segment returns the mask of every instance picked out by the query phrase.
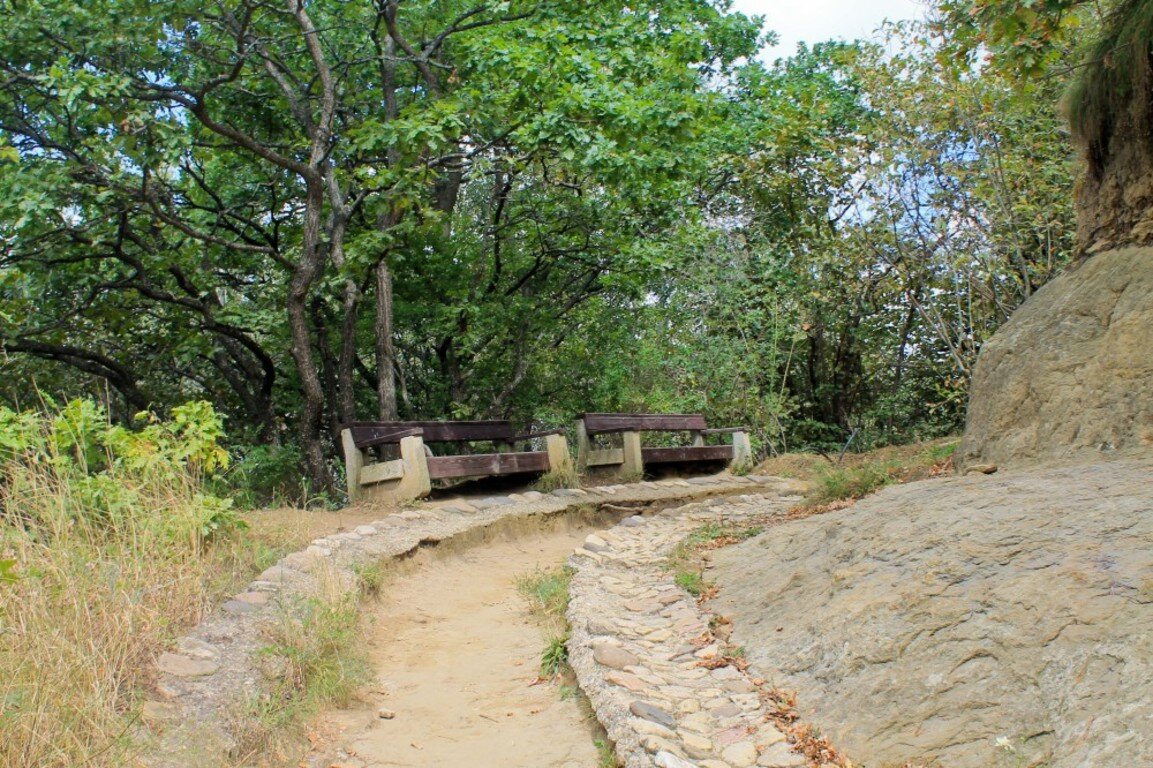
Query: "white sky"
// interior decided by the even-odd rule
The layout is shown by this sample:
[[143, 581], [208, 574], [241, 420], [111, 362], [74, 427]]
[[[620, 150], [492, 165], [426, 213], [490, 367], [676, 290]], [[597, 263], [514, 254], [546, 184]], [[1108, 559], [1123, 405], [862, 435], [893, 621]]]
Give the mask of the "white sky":
[[750, 15], [761, 15], [765, 17], [765, 27], [776, 32], [780, 39], [778, 46], [767, 50], [763, 58], [768, 61], [795, 53], [797, 42], [803, 41], [810, 44], [833, 39], [849, 40], [868, 37], [885, 19], [896, 20], [924, 18], [925, 6], [920, 0], [734, 0], [733, 9]]

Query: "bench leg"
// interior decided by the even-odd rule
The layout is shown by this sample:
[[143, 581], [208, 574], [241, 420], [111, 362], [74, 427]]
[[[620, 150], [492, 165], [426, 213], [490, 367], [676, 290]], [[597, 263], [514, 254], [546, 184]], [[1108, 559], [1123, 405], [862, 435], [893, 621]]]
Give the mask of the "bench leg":
[[737, 471], [750, 469], [752, 465], [753, 459], [750, 440], [745, 432], [734, 432], [732, 436], [733, 443], [733, 456], [730, 468]]
[[620, 471], [621, 477], [634, 480], [643, 476], [644, 468], [641, 447], [641, 436], [639, 432], [622, 432], [623, 462]]
[[404, 475], [392, 491], [393, 497], [397, 502], [403, 502], [426, 496], [431, 492], [431, 484], [424, 442], [420, 436], [411, 436], [402, 439], [400, 443], [400, 452], [404, 467]]
[[351, 430], [346, 429], [341, 432], [342, 445], [346, 467], [346, 482], [348, 495], [350, 502], [354, 502], [361, 498], [360, 474], [364, 464], [364, 454], [354, 443]]
[[550, 472], [570, 475], [574, 473], [572, 458], [568, 448], [567, 440], [563, 435], [558, 434], [545, 436], [546, 448], [549, 460]]
[[591, 450], [591, 442], [585, 427], [584, 419], [577, 419], [576, 424], [577, 448], [577, 467], [578, 471], [583, 472], [587, 469], [588, 458]]
[[393, 467], [389, 467], [389, 479], [369, 482], [366, 486], [361, 484], [361, 479], [368, 475], [379, 474], [372, 471], [383, 465], [371, 465], [367, 469], [362, 466], [358, 469], [356, 488], [352, 487], [351, 474], [349, 491], [351, 500], [368, 499], [381, 502], [391, 502], [399, 504], [426, 496], [430, 493], [431, 487], [425, 446], [422, 438], [418, 436], [402, 438], [399, 447], [401, 457], [399, 461], [387, 462], [390, 466], [399, 464], [401, 471], [398, 476]]

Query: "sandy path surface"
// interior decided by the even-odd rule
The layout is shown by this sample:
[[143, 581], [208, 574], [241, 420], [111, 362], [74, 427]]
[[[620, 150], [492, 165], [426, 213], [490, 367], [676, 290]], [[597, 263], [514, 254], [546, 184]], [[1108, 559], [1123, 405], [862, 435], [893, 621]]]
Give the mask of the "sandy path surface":
[[[569, 529], [492, 543], [423, 566], [388, 583], [368, 642], [377, 677], [372, 693], [354, 709], [331, 713], [322, 718], [320, 730], [336, 735], [337, 748], [323, 750], [333, 764], [369, 768], [378, 766], [437, 767], [467, 765], [471, 768], [590, 768], [598, 763], [592, 723], [575, 698], [562, 699], [556, 683], [534, 684], [545, 639], [515, 585], [516, 578], [539, 568], [556, 568], [587, 534]], [[382, 707], [396, 713], [392, 720], [377, 717]]]

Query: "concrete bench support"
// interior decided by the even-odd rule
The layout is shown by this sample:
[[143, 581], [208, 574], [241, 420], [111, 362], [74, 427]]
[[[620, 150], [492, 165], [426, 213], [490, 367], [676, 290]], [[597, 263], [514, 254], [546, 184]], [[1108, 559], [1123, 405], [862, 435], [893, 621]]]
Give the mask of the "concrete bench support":
[[573, 470], [573, 461], [566, 438], [561, 434], [552, 434], [545, 437], [546, 448], [551, 472], [571, 474]]
[[644, 464], [641, 445], [641, 433], [634, 431], [622, 432], [622, 461], [619, 476], [635, 481], [643, 475], [644, 469]]
[[342, 431], [342, 443], [346, 459], [347, 489], [351, 501], [369, 500], [392, 501], [401, 503], [428, 495], [431, 490], [431, 484], [424, 441], [419, 435], [402, 438], [399, 442], [400, 459], [372, 464], [366, 464], [366, 451], [356, 447], [350, 430], [346, 429]]

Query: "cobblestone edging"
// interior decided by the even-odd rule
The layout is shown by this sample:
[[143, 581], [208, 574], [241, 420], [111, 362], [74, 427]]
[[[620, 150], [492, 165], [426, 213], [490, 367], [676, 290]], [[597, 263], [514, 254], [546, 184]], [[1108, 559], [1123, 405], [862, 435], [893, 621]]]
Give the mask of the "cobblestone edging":
[[760, 491], [715, 502], [699, 501], [652, 515], [628, 517], [614, 528], [590, 535], [569, 559], [574, 569], [570, 607], [570, 664], [626, 768], [747, 768], [753, 766], [784, 768], [807, 765], [804, 757], [793, 751], [782, 732], [770, 722], [756, 683], [733, 666], [708, 667], [721, 653], [715, 644], [703, 646], [691, 643], [706, 633], [709, 619], [692, 596], [677, 586], [666, 565], [669, 552], [695, 529], [709, 522], [739, 523], [744, 519], [785, 511], [798, 499], [784, 495], [797, 490], [782, 481], [771, 493]]
[[370, 564], [401, 561], [424, 548], [479, 535], [496, 526], [565, 514], [589, 505], [617, 506], [617, 515], [627, 510], [618, 505], [671, 502], [734, 493], [774, 482], [772, 478], [720, 476], [619, 485], [583, 490], [562, 489], [548, 494], [533, 492], [468, 500], [445, 500], [390, 514], [369, 525], [314, 540], [309, 548], [289, 555], [257, 577], [246, 589], [225, 603], [157, 661], [156, 696], [143, 704], [143, 719], [150, 745], [140, 764], [152, 768], [218, 768], [238, 747], [236, 734], [245, 731], [246, 704], [258, 697], [262, 686], [261, 649], [267, 645], [266, 626], [290, 614], [323, 587], [349, 594], [356, 589], [356, 568]]

